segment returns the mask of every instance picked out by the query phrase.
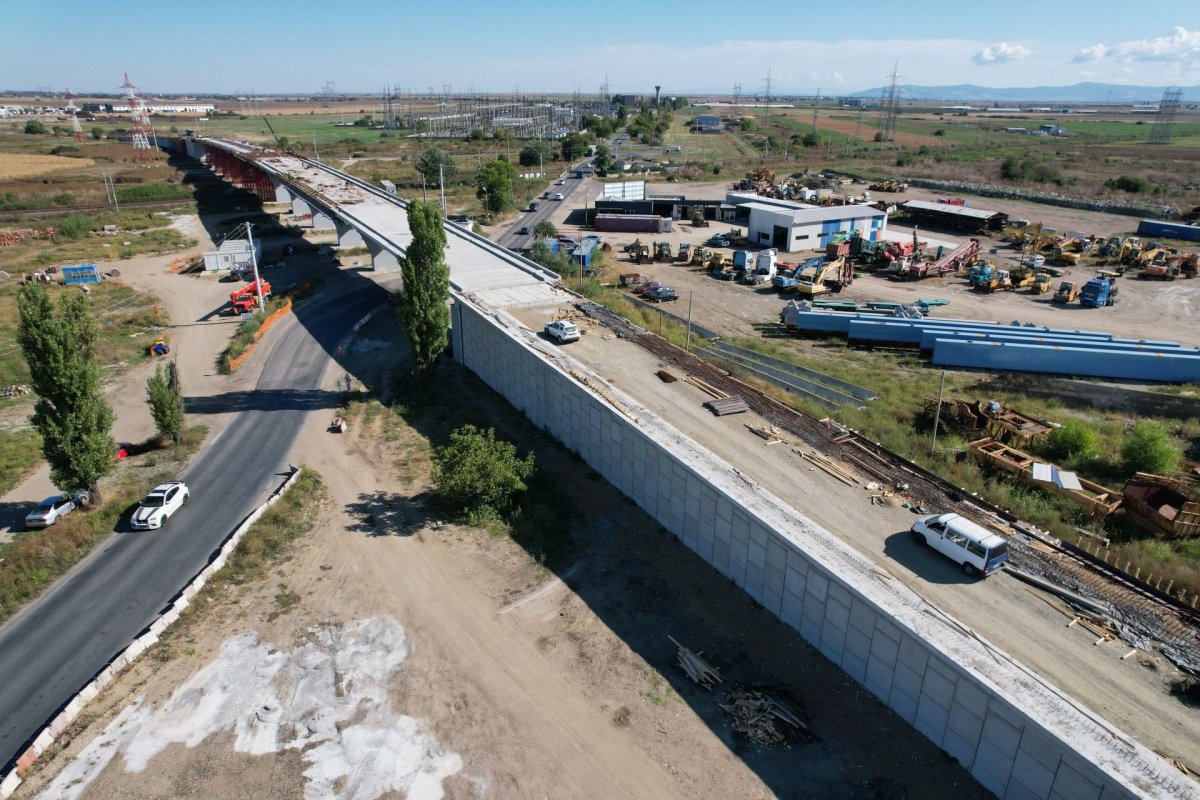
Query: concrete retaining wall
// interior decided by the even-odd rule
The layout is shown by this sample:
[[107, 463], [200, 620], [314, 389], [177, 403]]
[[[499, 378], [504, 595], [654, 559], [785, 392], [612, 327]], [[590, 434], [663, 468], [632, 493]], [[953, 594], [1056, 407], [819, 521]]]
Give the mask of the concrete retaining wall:
[[963, 765], [982, 785], [999, 796], [1094, 800], [1127, 797], [1196, 797], [1197, 787], [1153, 753], [1079, 707], [962, 624], [936, 610], [816, 524], [691, 441], [569, 357], [569, 351], [546, 344], [507, 314], [479, 308], [456, 296], [452, 313], [455, 356], [537, 425], [560, 440], [723, 575], [732, 580]]

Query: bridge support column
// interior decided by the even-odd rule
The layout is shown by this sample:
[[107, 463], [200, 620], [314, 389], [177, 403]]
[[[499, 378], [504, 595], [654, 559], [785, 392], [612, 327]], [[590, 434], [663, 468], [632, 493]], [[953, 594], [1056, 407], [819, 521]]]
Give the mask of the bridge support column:
[[312, 224], [313, 230], [320, 230], [325, 231], [330, 230], [334, 230], [336, 226], [333, 218], [328, 214], [321, 210], [314, 208], [312, 212]]
[[290, 203], [293, 199], [293, 195], [285, 183], [277, 179], [272, 177], [271, 182], [275, 195], [275, 202], [284, 203]]
[[364, 246], [365, 242], [360, 232], [352, 226], [340, 223], [335, 219], [335, 225], [338, 237], [338, 246], [343, 247]]
[[208, 151], [205, 145], [194, 140], [189, 139], [185, 141], [186, 152], [189, 156], [198, 160]]
[[290, 198], [292, 209], [292, 214], [298, 216], [311, 215], [313, 211], [307, 200], [298, 194], [292, 194]]
[[381, 272], [397, 271], [399, 268], [399, 263], [395, 255], [378, 244], [370, 240], [363, 240], [368, 248], [372, 257], [372, 266], [373, 270]]

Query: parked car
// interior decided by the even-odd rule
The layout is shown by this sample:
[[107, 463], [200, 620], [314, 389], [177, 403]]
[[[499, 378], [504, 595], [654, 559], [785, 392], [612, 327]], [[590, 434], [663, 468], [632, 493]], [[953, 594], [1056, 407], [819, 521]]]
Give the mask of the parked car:
[[662, 286], [644, 294], [643, 297], [652, 302], [660, 302], [673, 301], [678, 299], [678, 293], [673, 288]]
[[651, 281], [651, 282], [644, 283], [636, 287], [632, 291], [634, 295], [644, 295], [649, 292], [662, 287], [661, 283]]
[[49, 497], [42, 501], [25, 517], [24, 524], [27, 529], [44, 528], [56, 524], [64, 517], [82, 505], [85, 498], [84, 494], [69, 495], [63, 494]]
[[532, 232], [529, 226], [523, 226], [517, 231], [517, 235], [528, 235]]
[[557, 192], [552, 195], [552, 199], [555, 200], [560, 201], [564, 199], [564, 194]]
[[921, 518], [914, 523], [911, 529], [914, 537], [919, 543], [929, 546], [961, 566], [968, 575], [987, 575], [1002, 568], [1007, 558], [1008, 544], [1003, 537], [955, 513], [946, 513]]
[[131, 526], [137, 530], [150, 530], [160, 528], [189, 501], [189, 489], [182, 481], [171, 481], [156, 486], [140, 503], [131, 518]]
[[581, 332], [578, 326], [566, 320], [560, 320], [551, 322], [545, 324], [544, 329], [546, 336], [554, 340], [560, 345], [571, 342], [578, 341], [581, 337]]

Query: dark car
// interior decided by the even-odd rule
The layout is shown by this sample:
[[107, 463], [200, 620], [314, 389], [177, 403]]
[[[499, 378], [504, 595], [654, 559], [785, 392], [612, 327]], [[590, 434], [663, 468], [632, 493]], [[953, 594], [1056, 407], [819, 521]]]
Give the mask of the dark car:
[[636, 295], [641, 295], [643, 296], [652, 291], [663, 287], [663, 285], [657, 282], [647, 282], [636, 287], [631, 291]]
[[527, 226], [523, 226], [517, 231], [517, 235], [528, 235], [531, 233], [531, 229]]
[[678, 299], [678, 293], [673, 288], [662, 286], [645, 293], [642, 297], [653, 302], [660, 302], [673, 301]]

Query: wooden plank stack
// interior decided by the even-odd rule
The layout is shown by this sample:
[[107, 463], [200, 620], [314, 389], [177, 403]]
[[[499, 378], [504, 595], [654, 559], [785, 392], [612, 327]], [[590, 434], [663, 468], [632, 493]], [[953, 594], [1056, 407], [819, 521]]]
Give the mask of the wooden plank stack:
[[789, 706], [769, 692], [752, 689], [735, 688], [726, 693], [726, 703], [719, 706], [732, 717], [731, 726], [735, 731], [745, 734], [752, 742], [764, 747], [775, 747], [786, 745], [790, 734], [807, 730], [807, 726]]
[[677, 646], [677, 662], [693, 681], [703, 688], [711, 690], [714, 684], [723, 682], [718, 670], [710, 665], [707, 661], [702, 658], [700, 653], [694, 652], [682, 645], [672, 637], [668, 637]]
[[714, 415], [719, 416], [747, 412], [750, 408], [744, 399], [736, 395], [723, 398], [714, 399], [703, 404], [705, 408], [711, 411]]

